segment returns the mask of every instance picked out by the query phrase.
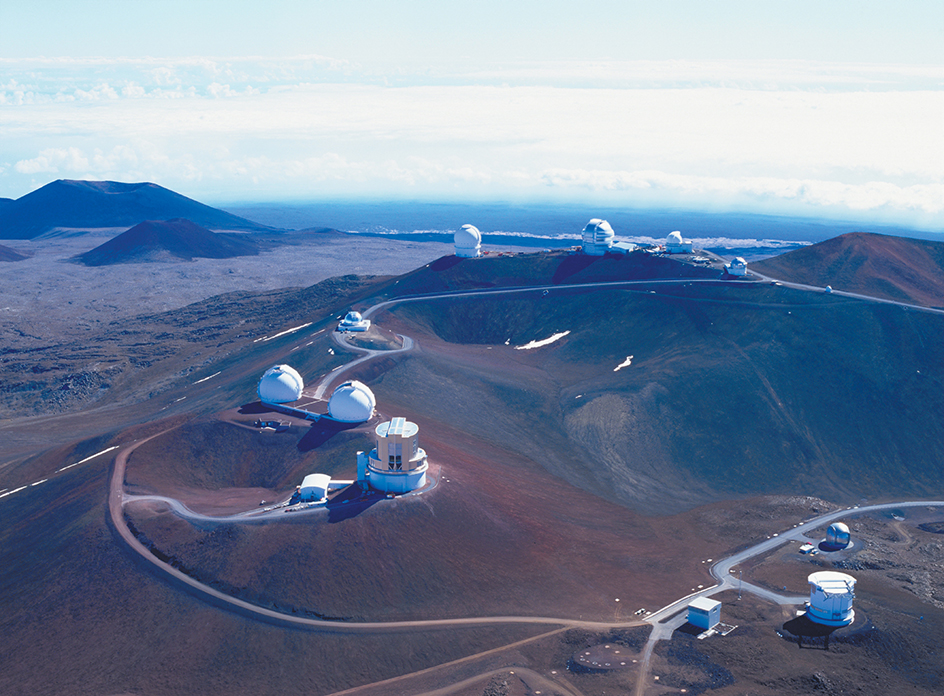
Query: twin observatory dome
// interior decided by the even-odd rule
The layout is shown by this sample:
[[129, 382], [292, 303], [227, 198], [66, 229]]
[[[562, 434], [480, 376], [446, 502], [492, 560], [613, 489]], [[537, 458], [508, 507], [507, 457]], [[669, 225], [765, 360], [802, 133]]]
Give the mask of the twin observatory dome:
[[[347, 423], [365, 422], [371, 418], [376, 407], [376, 398], [368, 386], [355, 380], [343, 383], [334, 390], [328, 404], [328, 416], [334, 420]], [[282, 364], [273, 366], [265, 372], [259, 383], [257, 392], [260, 399], [264, 404], [284, 405], [300, 401], [305, 397], [303, 377], [289, 365]], [[289, 406], [289, 410], [303, 410]]]
[[[384, 493], [401, 494], [419, 490], [425, 486], [428, 467], [426, 452], [418, 444], [419, 426], [401, 417], [395, 417], [375, 427], [376, 447], [369, 452], [357, 452], [357, 481], [332, 481], [329, 475], [319, 473], [307, 475], [296, 492], [300, 501], [317, 504], [326, 503], [329, 490], [356, 483], [362, 490], [373, 489]], [[279, 411], [308, 420], [316, 420], [326, 417], [307, 410], [320, 401], [312, 394], [305, 394], [302, 376], [289, 365], [280, 364], [272, 367], [265, 372], [258, 385], [258, 395], [263, 404]], [[329, 399], [327, 418], [342, 423], [365, 423], [373, 417], [377, 403], [373, 391], [359, 380], [346, 381], [336, 388]]]

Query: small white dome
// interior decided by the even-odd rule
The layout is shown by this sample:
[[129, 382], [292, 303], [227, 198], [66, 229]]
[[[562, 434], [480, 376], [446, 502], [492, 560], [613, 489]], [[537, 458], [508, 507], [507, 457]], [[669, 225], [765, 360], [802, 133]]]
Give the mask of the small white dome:
[[328, 408], [329, 416], [335, 420], [345, 422], [364, 422], [370, 419], [376, 406], [376, 398], [370, 389], [364, 384], [358, 381], [349, 381], [336, 388], [329, 401]]
[[354, 323], [362, 321], [362, 315], [358, 312], [354, 311], [350, 311], [345, 317], [344, 321], [348, 323]]
[[296, 401], [301, 397], [304, 386], [303, 380], [299, 373], [288, 365], [276, 365], [265, 372], [259, 383], [257, 392], [261, 401], [267, 403], [286, 403]]
[[666, 243], [669, 244], [675, 244], [679, 245], [683, 244], [683, 239], [680, 231], [673, 231], [667, 236]]
[[470, 224], [466, 224], [454, 233], [454, 239], [456, 255], [462, 257], [467, 257], [478, 256], [481, 244], [481, 233], [476, 227]]

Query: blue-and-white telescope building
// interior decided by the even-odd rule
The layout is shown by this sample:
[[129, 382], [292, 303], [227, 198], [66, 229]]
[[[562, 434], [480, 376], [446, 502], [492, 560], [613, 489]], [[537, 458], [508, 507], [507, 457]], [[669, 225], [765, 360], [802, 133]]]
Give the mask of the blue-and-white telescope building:
[[377, 426], [375, 430], [377, 446], [369, 454], [358, 452], [357, 465], [358, 481], [363, 486], [367, 484], [377, 491], [396, 493], [406, 493], [423, 487], [426, 483], [426, 475], [428, 468], [426, 452], [418, 445], [418, 426], [402, 417], [396, 417]]

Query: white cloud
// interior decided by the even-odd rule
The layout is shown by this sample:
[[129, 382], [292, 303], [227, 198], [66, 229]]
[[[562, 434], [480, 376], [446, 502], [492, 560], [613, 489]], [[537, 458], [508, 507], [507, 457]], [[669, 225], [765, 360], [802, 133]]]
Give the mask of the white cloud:
[[44, 150], [36, 157], [32, 159], [19, 161], [13, 166], [16, 171], [25, 174], [48, 173], [57, 173], [61, 168], [67, 171], [85, 171], [88, 167], [88, 160], [80, 150], [73, 147], [67, 148], [48, 148]]
[[[169, 186], [187, 182], [190, 195], [227, 190], [230, 196], [294, 197], [327, 192], [344, 195], [453, 195], [606, 197], [635, 203], [748, 205], [755, 209], [798, 205], [849, 211], [898, 211], [932, 216], [944, 213], [944, 130], [939, 126], [944, 100], [940, 87], [926, 88], [937, 68], [826, 67], [785, 62], [759, 67], [742, 63], [561, 64], [555, 84], [547, 64], [521, 68], [520, 86], [456, 83], [386, 87], [355, 76], [347, 83], [324, 81], [325, 76], [348, 79], [352, 66], [311, 57], [295, 60], [240, 61], [223, 59], [52, 62], [13, 71], [0, 86], [0, 134], [12, 165], [0, 178], [4, 195], [19, 195], [35, 186], [34, 174], [65, 172], [128, 180], [150, 179]], [[596, 87], [560, 86], [587, 80], [597, 74]], [[806, 80], [807, 89], [779, 89]], [[683, 87], [660, 89], [654, 86], [674, 83]]]

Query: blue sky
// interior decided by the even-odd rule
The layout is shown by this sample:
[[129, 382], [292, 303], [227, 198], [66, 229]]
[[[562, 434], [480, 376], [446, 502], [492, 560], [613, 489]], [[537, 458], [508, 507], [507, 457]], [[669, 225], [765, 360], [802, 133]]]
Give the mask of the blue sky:
[[532, 2], [390, 2], [386, 0], [335, 2], [109, 2], [33, 0], [0, 3], [0, 196], [18, 197], [56, 178], [151, 180], [201, 200], [236, 202], [362, 197], [562, 201], [597, 201], [611, 205], [728, 209], [873, 220], [944, 230], [944, 3], [938, 2]]

